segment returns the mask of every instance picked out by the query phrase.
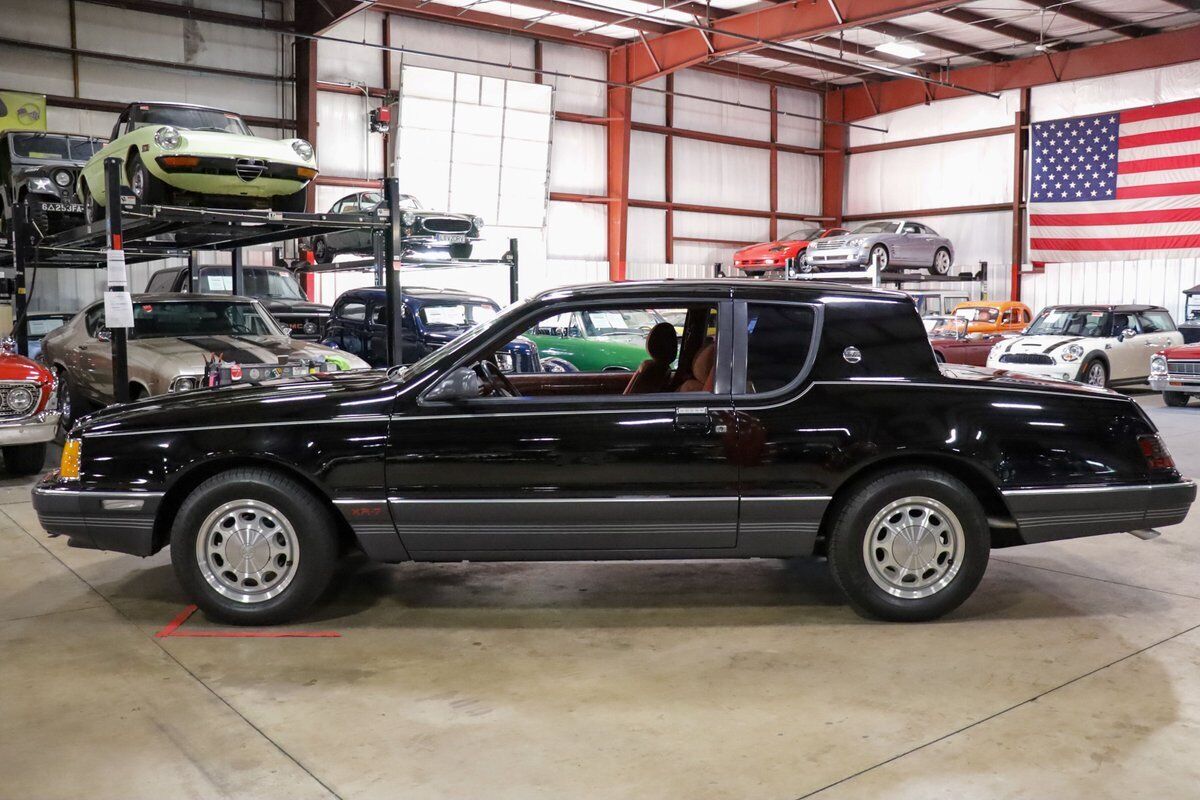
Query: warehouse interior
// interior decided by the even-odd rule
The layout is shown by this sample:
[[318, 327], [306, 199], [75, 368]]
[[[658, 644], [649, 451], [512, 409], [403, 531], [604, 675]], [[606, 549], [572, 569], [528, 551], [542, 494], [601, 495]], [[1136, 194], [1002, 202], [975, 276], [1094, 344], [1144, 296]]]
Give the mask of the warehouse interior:
[[[1154, 482], [1189, 487], [1200, 470], [1200, 240], [1200, 1], [1171, 0], [0, 0], [0, 329], [11, 332], [0, 359], [0, 796], [16, 798], [540, 798], [1193, 797], [1199, 781], [1200, 513], [1139, 511], [1141, 524], [1082, 533], [1115, 508], [1046, 505], [1032, 512], [1072, 533], [1028, 535], [1008, 496], [1121, 490], [1121, 458], [1095, 455], [1133, 430]], [[811, 558], [740, 550], [726, 558], [674, 545], [660, 554], [496, 556], [500, 546], [421, 557], [402, 505], [430, 487], [382, 485], [357, 458], [428, 465], [424, 476], [471, 495], [488, 460], [513, 458], [486, 505], [488, 530], [513, 533], [504, 511], [526, 493], [583, 513], [646, 491], [622, 439], [580, 456], [542, 410], [520, 423], [485, 403], [495, 427], [437, 439], [471, 404], [429, 413], [422, 434], [366, 404], [383, 429], [360, 432], [360, 410], [330, 426], [347, 456], [302, 480], [288, 448], [311, 433], [288, 412], [287, 388], [247, 409], [203, 402], [270, 364], [269, 378], [371, 370], [396, 384], [525, 308], [557, 304], [494, 351], [498, 385], [533, 386], [524, 370], [591, 374], [569, 313], [633, 296], [649, 316], [624, 363], [595, 362], [594, 374], [640, 372], [656, 360], [651, 331], [670, 328], [672, 378], [681, 392], [689, 339], [750, 341], [739, 291], [765, 305], [826, 292], [798, 359], [797, 400], [823, 383], [822, 357], [856, 368], [863, 355], [833, 335], [838, 304], [910, 303], [924, 320], [920, 376], [873, 378], [928, 388], [941, 377], [991, 386], [979, 409], [893, 402], [874, 426], [860, 409], [822, 410], [789, 424], [812, 440], [754, 445], [782, 463], [790, 446], [855, 490], [849, 465], [920, 434], [972, 459], [957, 437], [977, 424], [998, 487], [979, 511], [994, 544], [977, 592], [940, 618], [912, 624], [866, 619], [828, 562], [833, 516], [815, 517]], [[176, 457], [208, 478], [276, 419], [277, 471], [308, 493], [347, 471], [361, 483], [329, 490], [343, 536], [327, 590], [299, 616], [231, 625], [179, 578], [179, 551], [204, 565], [203, 545], [178, 544], [171, 522], [132, 520], [145, 492], [179, 515], [184, 496], [151, 485]], [[191, 367], [162, 366], [177, 350], [148, 354], [142, 322], [171, 303], [245, 295], [264, 321], [221, 346], [215, 329], [164, 332], [196, 345]], [[755, 390], [737, 352], [720, 360], [670, 415], [727, 410], [744, 459]], [[110, 529], [155, 530], [149, 552], [81, 541], [67, 520], [88, 501], [47, 512], [37, 494], [86, 494], [90, 473]], [[1070, 453], [1051, 437], [1081, 435], [1087, 415], [1059, 410], [1049, 392], [1101, 395], [1127, 414]], [[287, 160], [290, 199], [171, 183], [171, 168], [248, 183], [245, 155], [260, 182]], [[236, 169], [191, 154], [213, 122], [278, 148], [240, 152]], [[777, 500], [846, 504], [844, 490], [778, 470], [767, 493]], [[1013, 388], [1031, 421], [1014, 456], [985, 427], [1014, 410], [988, 394]], [[560, 498], [551, 477], [514, 490], [515, 475], [540, 459], [597, 486]], [[635, 498], [650, 510], [623, 525], [652, 535], [676, 524], [667, 492]], [[22, 174], [48, 132], [84, 152]], [[738, 537], [750, 532], [746, 460], [731, 489]], [[848, 333], [872, 365], [869, 337], [898, 336], [881, 315]], [[158, 128], [162, 109], [211, 115], [202, 124]], [[229, 442], [206, 446], [191, 427], [227, 428]], [[362, 533], [392, 537], [400, 557], [385, 557]], [[909, 260], [888, 234], [929, 241]], [[699, 451], [680, 454], [679, 481], [704, 463]], [[1070, 314], [1104, 318], [1105, 332], [1071, 325]], [[155, 430], [122, 431], [142, 414], [155, 414]], [[458, 322], [435, 314], [437, 304], [469, 309]], [[542, 535], [561, 515], [512, 534]], [[100, 447], [129, 447], [88, 467]], [[263, 453], [242, 464], [276, 470]], [[913, 361], [894, 349], [887, 370]]]

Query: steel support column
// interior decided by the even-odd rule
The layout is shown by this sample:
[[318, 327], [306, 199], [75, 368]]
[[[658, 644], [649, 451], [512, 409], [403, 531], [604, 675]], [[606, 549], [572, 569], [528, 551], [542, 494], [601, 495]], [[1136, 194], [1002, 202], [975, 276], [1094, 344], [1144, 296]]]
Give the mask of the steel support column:
[[769, 139], [770, 143], [769, 156], [769, 207], [771, 214], [769, 222], [769, 239], [774, 242], [778, 237], [779, 186], [778, 141], [778, 94], [777, 87], [773, 85], [769, 87], [770, 109]]
[[231, 254], [231, 294], [235, 296], [244, 295], [244, 252], [242, 248], [235, 248]]
[[1020, 92], [1020, 108], [1015, 114], [1013, 129], [1014, 149], [1014, 161], [1012, 215], [1011, 269], [1010, 300], [1019, 301], [1021, 297], [1021, 268], [1024, 239], [1024, 217], [1023, 213], [1025, 166], [1025, 155], [1028, 144], [1028, 116], [1030, 97], [1030, 90], [1026, 88]]
[[674, 135], [670, 132], [674, 126], [674, 73], [666, 75], [666, 87], [667, 93], [664, 97], [664, 118], [667, 131], [664, 140], [664, 198], [669, 207], [664, 212], [664, 228], [665, 240], [664, 261], [669, 264], [674, 263], [674, 212], [671, 206], [673, 202], [673, 149]]
[[[626, 280], [627, 233], [629, 202], [629, 159], [630, 155], [632, 90], [626, 86], [610, 86], [607, 90], [607, 158], [608, 234], [607, 238], [610, 281]], [[608, 79], [614, 83], [626, 83], [628, 50], [620, 49], [609, 54]]]
[[[403, 331], [403, 319], [404, 313], [403, 290], [395, 258], [401, 247], [401, 231], [399, 201], [399, 183], [397, 177], [391, 177], [384, 180], [385, 201], [389, 211], [389, 232], [384, 236], [383, 249], [383, 266], [388, 311], [387, 326], [387, 353], [389, 366], [404, 364]], [[377, 262], [376, 267], [377, 274], [380, 266]]]
[[[297, 136], [309, 142], [316, 149], [318, 145], [317, 114], [317, 42], [313, 40], [297, 38], [295, 42], [295, 100]], [[316, 184], [309, 182], [306, 193], [306, 210], [316, 209]]]
[[26, 285], [26, 271], [33, 252], [29, 230], [28, 200], [13, 205], [9, 236], [14, 255], [14, 324], [13, 328], [18, 354], [28, 357], [28, 326], [25, 318], [27, 314], [28, 300]]
[[846, 161], [847, 127], [833, 123], [842, 119], [843, 110], [842, 105], [844, 95], [840, 92], [826, 94], [824, 101], [825, 118], [827, 122], [822, 125], [822, 145], [824, 152], [822, 159], [822, 217], [828, 219], [830, 227], [836, 227], [842, 225]]
[[[122, 225], [121, 184], [120, 177], [121, 159], [109, 157], [104, 160], [106, 203], [106, 223], [108, 248], [113, 251], [123, 252]], [[113, 377], [113, 395], [116, 403], [128, 403], [130, 399], [127, 347], [128, 330], [123, 327], [112, 327], [107, 319], [105, 325], [110, 330]], [[127, 284], [113, 283], [114, 276], [110, 267], [106, 292], [124, 292], [128, 290]]]

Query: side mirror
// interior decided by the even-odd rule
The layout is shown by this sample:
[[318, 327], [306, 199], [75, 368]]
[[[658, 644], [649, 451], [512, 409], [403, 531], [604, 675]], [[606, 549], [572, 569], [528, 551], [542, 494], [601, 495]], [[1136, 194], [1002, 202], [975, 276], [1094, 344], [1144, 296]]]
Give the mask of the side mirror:
[[99, 341], [108, 342], [112, 341], [112, 334], [110, 330], [106, 328], [102, 328], [97, 331], [95, 338]]
[[445, 375], [425, 396], [426, 400], [441, 402], [459, 402], [480, 397], [483, 389], [483, 381], [472, 367], [460, 367]]
[[1123, 341], [1126, 339], [1133, 337], [1137, 335], [1137, 331], [1131, 328], [1125, 328], [1118, 336], [1118, 341]]

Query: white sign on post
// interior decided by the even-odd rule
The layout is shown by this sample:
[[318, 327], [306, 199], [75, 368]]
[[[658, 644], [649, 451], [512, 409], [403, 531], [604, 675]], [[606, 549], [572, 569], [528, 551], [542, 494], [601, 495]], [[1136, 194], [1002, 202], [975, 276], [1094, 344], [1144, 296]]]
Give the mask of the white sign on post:
[[108, 286], [127, 286], [127, 274], [125, 257], [123, 250], [117, 250], [111, 249], [107, 251], [107, 280]]
[[104, 295], [105, 327], [109, 329], [122, 328], [132, 328], [134, 325], [131, 295], [128, 291], [106, 291]]

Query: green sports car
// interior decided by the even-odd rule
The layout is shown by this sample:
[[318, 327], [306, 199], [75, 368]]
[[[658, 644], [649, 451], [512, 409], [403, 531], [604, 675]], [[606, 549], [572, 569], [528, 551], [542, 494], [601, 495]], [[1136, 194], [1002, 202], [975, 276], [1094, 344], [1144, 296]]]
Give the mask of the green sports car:
[[562, 359], [581, 372], [634, 371], [648, 357], [644, 339], [653, 326], [664, 321], [663, 317], [653, 310], [585, 310], [555, 316], [544, 320], [524, 335], [535, 343], [542, 362]]
[[219, 109], [185, 104], [134, 102], [119, 115], [109, 143], [89, 159], [78, 178], [77, 188], [88, 222], [102, 219], [105, 201], [104, 159], [114, 156], [122, 160], [121, 179], [141, 204], [170, 204], [203, 205], [230, 208], [264, 208], [298, 213], [305, 210], [305, 187], [318, 174], [313, 146], [302, 139], [276, 140], [254, 136], [240, 115]]

